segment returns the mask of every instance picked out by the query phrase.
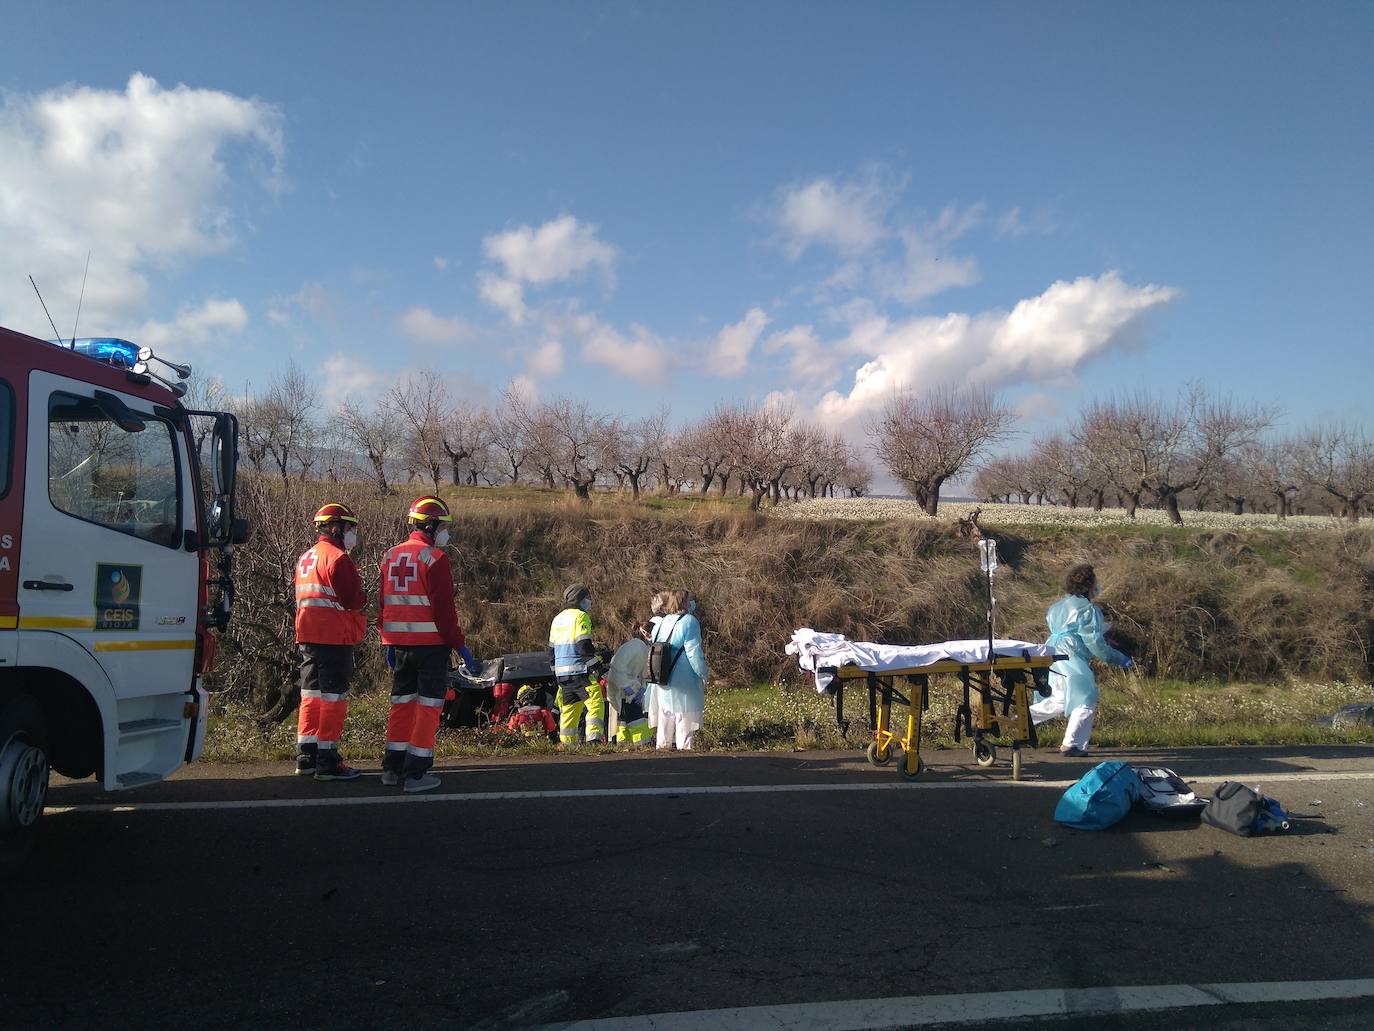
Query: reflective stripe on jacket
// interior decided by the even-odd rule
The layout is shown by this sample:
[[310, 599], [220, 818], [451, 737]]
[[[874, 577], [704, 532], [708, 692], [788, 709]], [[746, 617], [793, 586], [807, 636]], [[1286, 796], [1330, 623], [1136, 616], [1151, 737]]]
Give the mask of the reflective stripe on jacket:
[[354, 645], [362, 641], [366, 630], [366, 596], [362, 591], [357, 572], [351, 557], [331, 539], [322, 536], [315, 546], [302, 555], [295, 566], [295, 633], [298, 644]]
[[431, 544], [423, 534], [416, 532], [406, 541], [388, 550], [382, 558], [380, 568], [381, 614], [379, 619], [381, 640], [384, 644], [402, 646], [445, 646], [459, 649], [466, 643], [454, 609], [452, 576], [447, 553]]
[[[583, 654], [584, 650], [589, 651], [592, 637], [592, 626], [589, 614], [581, 608], [568, 608], [559, 613], [551, 625], [549, 641], [554, 653], [553, 667], [556, 677], [574, 676], [586, 673], [597, 656]], [[585, 641], [585, 647], [579, 647]]]

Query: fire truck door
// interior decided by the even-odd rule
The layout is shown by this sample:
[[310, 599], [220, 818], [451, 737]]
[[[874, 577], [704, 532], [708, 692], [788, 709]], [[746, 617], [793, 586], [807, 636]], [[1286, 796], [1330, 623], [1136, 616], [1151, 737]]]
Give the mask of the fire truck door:
[[[150, 401], [36, 370], [30, 374], [30, 398], [20, 585], [20, 629], [54, 630], [73, 638], [94, 655], [111, 679], [120, 700], [185, 692], [191, 685], [197, 613], [198, 555], [185, 549], [184, 528], [194, 525], [194, 503], [183, 439], [169, 421], [154, 414]], [[130, 713], [131, 717], [167, 715], [159, 712]]]

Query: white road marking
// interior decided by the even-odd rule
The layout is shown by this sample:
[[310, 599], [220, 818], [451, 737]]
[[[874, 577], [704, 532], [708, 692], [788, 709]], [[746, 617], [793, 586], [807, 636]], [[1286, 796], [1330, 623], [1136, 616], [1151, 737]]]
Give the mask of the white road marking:
[[[896, 780], [787, 784], [678, 786], [462, 792], [408, 795], [399, 792], [389, 795], [187, 801], [171, 802], [87, 803], [47, 806], [44, 814], [163, 812], [216, 810], [287, 809], [411, 804], [562, 799], [746, 794], [972, 790], [998, 788], [1022, 789], [1067, 789], [1075, 780], [1035, 780], [905, 781]], [[1263, 773], [1232, 773], [1224, 775], [1190, 777], [1193, 783], [1219, 783], [1223, 780], [1237, 780], [1260, 786], [1282, 782], [1351, 781], [1374, 781], [1374, 771], [1361, 772]], [[462, 777], [461, 769], [453, 776]]]
[[546, 1025], [548, 1031], [722, 1031], [849, 1031], [942, 1024], [983, 1023], [1002, 1020], [1141, 1012], [1223, 1005], [1309, 1002], [1374, 996], [1373, 978], [1331, 981], [1306, 981], [1056, 989], [951, 995], [920, 996], [683, 1012], [579, 1021]]

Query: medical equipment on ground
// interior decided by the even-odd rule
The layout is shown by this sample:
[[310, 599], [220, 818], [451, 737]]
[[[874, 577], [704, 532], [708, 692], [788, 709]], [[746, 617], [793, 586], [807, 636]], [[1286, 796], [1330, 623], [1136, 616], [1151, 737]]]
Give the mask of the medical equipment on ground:
[[[785, 651], [797, 657], [800, 668], [813, 674], [818, 691], [835, 696], [837, 724], [844, 732], [849, 724], [843, 713], [843, 688], [847, 681], [863, 680], [868, 691], [870, 723], [875, 730], [867, 753], [869, 762], [878, 767], [891, 762], [894, 743], [905, 752], [898, 771], [903, 779], [915, 779], [925, 770], [919, 754], [922, 714], [928, 709], [930, 677], [945, 674], [955, 674], [962, 688], [962, 699], [955, 716], [954, 740], [967, 739], [980, 768], [995, 764], [998, 746], [990, 739], [1001, 738], [1001, 719], [1011, 720], [1016, 732], [1010, 743], [1013, 780], [1020, 780], [1022, 744], [1039, 747], [1030, 713], [1030, 692], [1049, 695], [1049, 667], [1063, 656], [1044, 644], [994, 638], [991, 651], [987, 641], [964, 640], [922, 645], [887, 645], [850, 641], [842, 635], [821, 633], [805, 627], [795, 632]], [[891, 730], [893, 701], [908, 708], [905, 732], [901, 737]], [[896, 687], [899, 678], [906, 680], [907, 695]]]

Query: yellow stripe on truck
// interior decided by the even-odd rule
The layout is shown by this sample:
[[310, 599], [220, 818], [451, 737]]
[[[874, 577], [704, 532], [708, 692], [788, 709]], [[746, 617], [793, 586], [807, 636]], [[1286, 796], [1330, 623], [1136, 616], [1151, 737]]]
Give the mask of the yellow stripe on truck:
[[18, 616], [10, 616], [0, 615], [0, 629], [16, 629], [18, 625]]
[[23, 629], [70, 629], [93, 628], [95, 624], [94, 617], [35, 616], [19, 616], [19, 627]]
[[100, 652], [148, 651], [177, 650], [193, 650], [196, 643], [194, 639], [182, 640], [148, 640], [96, 641], [93, 646], [95, 651]]

